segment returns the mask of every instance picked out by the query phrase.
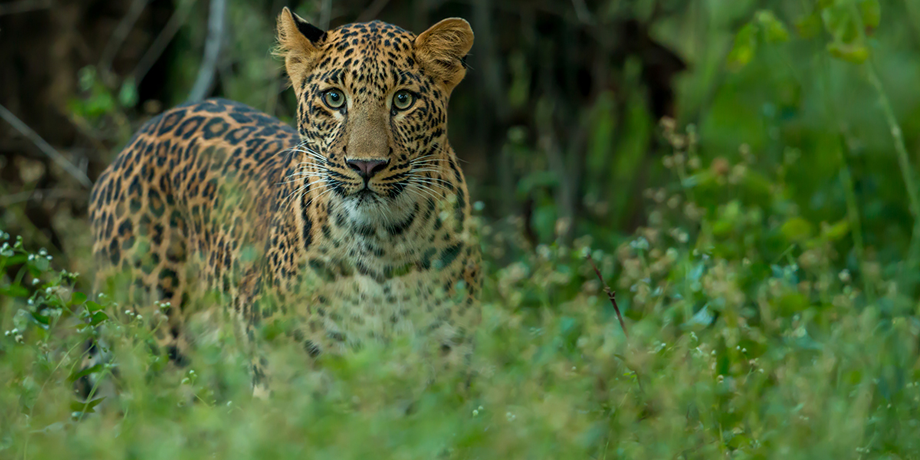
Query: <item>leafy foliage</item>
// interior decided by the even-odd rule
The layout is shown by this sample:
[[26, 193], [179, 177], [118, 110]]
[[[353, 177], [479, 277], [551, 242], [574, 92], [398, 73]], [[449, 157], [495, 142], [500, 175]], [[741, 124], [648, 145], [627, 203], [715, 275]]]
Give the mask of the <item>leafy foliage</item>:
[[[153, 457], [195, 458], [205, 455], [269, 458], [296, 456], [347, 458], [566, 458], [716, 456], [730, 453], [751, 459], [775, 456], [840, 457], [856, 453], [910, 457], [920, 449], [920, 361], [916, 358], [920, 325], [912, 301], [902, 296], [884, 274], [862, 275], [877, 297], [858, 288], [854, 268], [838, 269], [838, 248], [850, 233], [845, 222], [814, 228], [797, 214], [778, 178], [789, 164], [768, 175], [752, 172], [752, 164], [716, 158], [706, 168], [695, 152], [695, 136], [665, 125], [664, 136], [676, 149], [663, 161], [683, 179], [650, 192], [650, 224], [612, 253], [591, 249], [590, 237], [579, 239], [574, 249], [541, 245], [533, 254], [502, 268], [492, 266], [485, 294], [485, 321], [477, 336], [476, 374], [468, 390], [456, 376], [420, 389], [424, 366], [409, 343], [366, 349], [347, 357], [321, 359], [322, 374], [296, 372], [304, 357], [300, 350], [278, 350], [272, 359], [291, 363], [292, 378], [280, 380], [270, 401], [251, 400], [245, 364], [224, 336], [201, 341], [188, 370], [162, 367], [163, 358], [142, 345], [149, 334], [145, 321], [111, 303], [94, 301], [69, 287], [76, 274], [53, 272], [48, 255], [27, 253], [19, 243], [3, 245], [0, 267], [20, 267], [14, 279], [5, 279], [2, 288], [7, 300], [0, 370], [5, 450], [18, 457]], [[590, 252], [604, 273], [615, 273], [632, 334], [627, 341], [585, 257]], [[74, 399], [71, 383], [92, 372], [119, 388], [105, 398]], [[113, 349], [113, 361], [82, 370], [79, 365], [86, 341]], [[496, 235], [486, 224], [486, 248]]]
[[[693, 91], [712, 82], [703, 69], [681, 82], [681, 113], [653, 127], [637, 102], [625, 113], [613, 113], [613, 96], [605, 92], [586, 111], [591, 126], [584, 203], [590, 214], [572, 245], [560, 244], [560, 215], [552, 192], [561, 184], [559, 172], [536, 160], [523, 127], [510, 130], [503, 150], [522, 177], [511, 190], [518, 198], [534, 197], [533, 215], [497, 221], [480, 215], [486, 264], [484, 311], [469, 388], [462, 376], [448, 376], [428, 386], [420, 384], [426, 366], [409, 342], [365, 349], [347, 357], [321, 357], [318, 372], [306, 372], [301, 350], [274, 349], [271, 361], [284, 362], [270, 401], [252, 400], [245, 361], [230, 331], [202, 334], [188, 368], [167, 367], [165, 356], [147, 344], [162, 315], [144, 319], [108, 300], [81, 293], [77, 274], [55, 269], [57, 261], [42, 250], [34, 253], [5, 232], [0, 237], [0, 455], [5, 458], [568, 458], [920, 458], [920, 312], [916, 301], [919, 255], [917, 188], [908, 146], [917, 146], [916, 63], [904, 59], [889, 19], [902, 11], [875, 0], [821, 0], [792, 15], [780, 7], [744, 13], [738, 32], [722, 41], [726, 53], [714, 64], [714, 52], [695, 57], [703, 68], [729, 68], [715, 90]], [[131, 82], [109, 91], [86, 69], [80, 79], [87, 96], [72, 106], [74, 115], [104, 126], [135, 104]], [[634, 178], [648, 135], [661, 144], [664, 155], [653, 159], [651, 188], [607, 202], [600, 197]], [[623, 334], [601, 284], [584, 257], [590, 254], [617, 293], [630, 335]], [[623, 216], [606, 208], [641, 203], [643, 222], [635, 232], [618, 233]], [[528, 96], [521, 56], [510, 59], [517, 81], [508, 91], [522, 105]], [[252, 66], [227, 88], [247, 88], [270, 71]], [[88, 344], [100, 348], [108, 359], [85, 365]], [[529, 226], [544, 243], [531, 246], [520, 236]], [[615, 140], [610, 132], [623, 116], [626, 135]], [[83, 381], [93, 382], [86, 398], [73, 391]], [[615, 146], [621, 153], [615, 162], [605, 162]], [[641, 72], [627, 64], [625, 81]]]

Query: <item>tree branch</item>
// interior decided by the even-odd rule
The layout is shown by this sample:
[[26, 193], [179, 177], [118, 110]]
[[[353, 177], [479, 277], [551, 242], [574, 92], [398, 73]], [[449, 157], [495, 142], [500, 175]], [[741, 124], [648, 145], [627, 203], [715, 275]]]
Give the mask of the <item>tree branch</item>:
[[17, 0], [4, 5], [0, 5], [0, 16], [11, 14], [22, 13], [41, 9], [50, 8], [52, 4], [52, 0]]
[[0, 117], [7, 121], [10, 125], [24, 136], [30, 140], [44, 153], [87, 188], [91, 188], [93, 184], [86, 174], [69, 161], [42, 138], [34, 131], [11, 112], [0, 104]]
[[193, 102], [202, 100], [207, 96], [213, 85], [219, 56], [223, 40], [226, 4], [226, 0], [211, 0], [208, 25], [208, 34], [206, 40], [203, 60], [198, 75], [190, 93], [188, 100]]
[[112, 64], [119, 50], [145, 8], [150, 0], [134, 0], [131, 4], [127, 13], [114, 30], [111, 38], [104, 49], [100, 61], [99, 66], [103, 76], [107, 75], [111, 70]]
[[586, 258], [587, 258], [604, 288], [604, 290], [613, 306], [618, 319], [625, 336], [629, 339], [629, 335], [624, 321], [619, 308], [615, 299], [615, 292], [611, 290], [603, 278], [601, 273], [590, 254], [589, 252]]
[[186, 22], [189, 13], [197, 0], [188, 0], [180, 5], [169, 19], [167, 23], [137, 64], [132, 74], [135, 80], [135, 84], [139, 84], [153, 65], [154, 65], [170, 42], [181, 27]]

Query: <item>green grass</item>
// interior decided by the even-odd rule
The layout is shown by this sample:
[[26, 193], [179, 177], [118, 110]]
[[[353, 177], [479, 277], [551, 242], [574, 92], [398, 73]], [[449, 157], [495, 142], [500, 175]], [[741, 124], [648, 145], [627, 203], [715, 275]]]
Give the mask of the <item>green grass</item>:
[[[422, 389], [426, 366], [410, 343], [367, 349], [348, 357], [320, 359], [321, 372], [307, 372], [303, 351], [277, 348], [270, 359], [281, 364], [270, 401], [252, 400], [245, 362], [227, 331], [205, 336], [191, 357], [192, 366], [177, 370], [143, 345], [150, 332], [134, 317], [116, 314], [119, 307], [104, 299], [89, 299], [71, 289], [75, 275], [57, 272], [45, 254], [31, 254], [8, 235], [0, 254], [0, 268], [18, 275], [1, 279], [3, 336], [0, 340], [0, 458], [196, 458], [594, 458], [920, 458], [920, 322], [915, 301], [897, 291], [896, 272], [864, 260], [870, 271], [856, 275], [860, 263], [847, 255], [852, 247], [847, 221], [815, 227], [797, 215], [782, 188], [781, 171], [755, 173], [754, 164], [717, 159], [707, 166], [680, 149], [663, 161], [683, 180], [648, 192], [649, 224], [611, 253], [591, 249], [590, 237], [579, 239], [575, 248], [539, 246], [503, 268], [491, 261], [501, 235], [483, 226], [487, 270], [483, 325], [477, 333], [472, 385], [463, 390], [462, 376], [448, 376]], [[78, 401], [71, 383], [79, 374], [85, 341], [99, 339], [112, 353], [111, 365], [92, 369], [102, 384], [93, 392], [97, 407]], [[585, 255], [590, 253], [614, 287], [629, 330], [627, 340]], [[687, 145], [682, 133], [665, 133], [678, 147]]]

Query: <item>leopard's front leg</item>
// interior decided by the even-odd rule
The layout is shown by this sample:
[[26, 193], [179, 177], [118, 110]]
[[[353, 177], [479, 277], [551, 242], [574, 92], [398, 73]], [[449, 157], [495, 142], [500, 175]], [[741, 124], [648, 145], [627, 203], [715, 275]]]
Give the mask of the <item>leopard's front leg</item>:
[[262, 314], [262, 308], [266, 307], [265, 302], [269, 301], [260, 284], [260, 277], [253, 273], [249, 273], [241, 279], [237, 293], [232, 299], [230, 306], [233, 319], [235, 333], [242, 348], [249, 360], [249, 367], [253, 396], [260, 399], [267, 399], [271, 394], [269, 368], [261, 338], [262, 335], [260, 331]]

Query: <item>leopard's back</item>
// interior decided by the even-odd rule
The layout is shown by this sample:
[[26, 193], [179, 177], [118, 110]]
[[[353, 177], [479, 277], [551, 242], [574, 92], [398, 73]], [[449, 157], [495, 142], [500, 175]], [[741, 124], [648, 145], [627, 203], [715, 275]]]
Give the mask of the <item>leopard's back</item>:
[[220, 99], [212, 99], [174, 108], [147, 122], [99, 178], [92, 192], [90, 210], [94, 241], [93, 250], [98, 263], [97, 290], [111, 292], [128, 309], [152, 322], [160, 320], [155, 302], [168, 303], [165, 312], [169, 327], [156, 327], [158, 341], [175, 359], [186, 342], [183, 329], [185, 317], [198, 297], [209, 291], [220, 292], [231, 297], [247, 277], [255, 276], [255, 262], [265, 243], [262, 237], [270, 223], [269, 212], [283, 191], [278, 182], [289, 158], [288, 151], [298, 143], [297, 132], [279, 120], [239, 103]]

